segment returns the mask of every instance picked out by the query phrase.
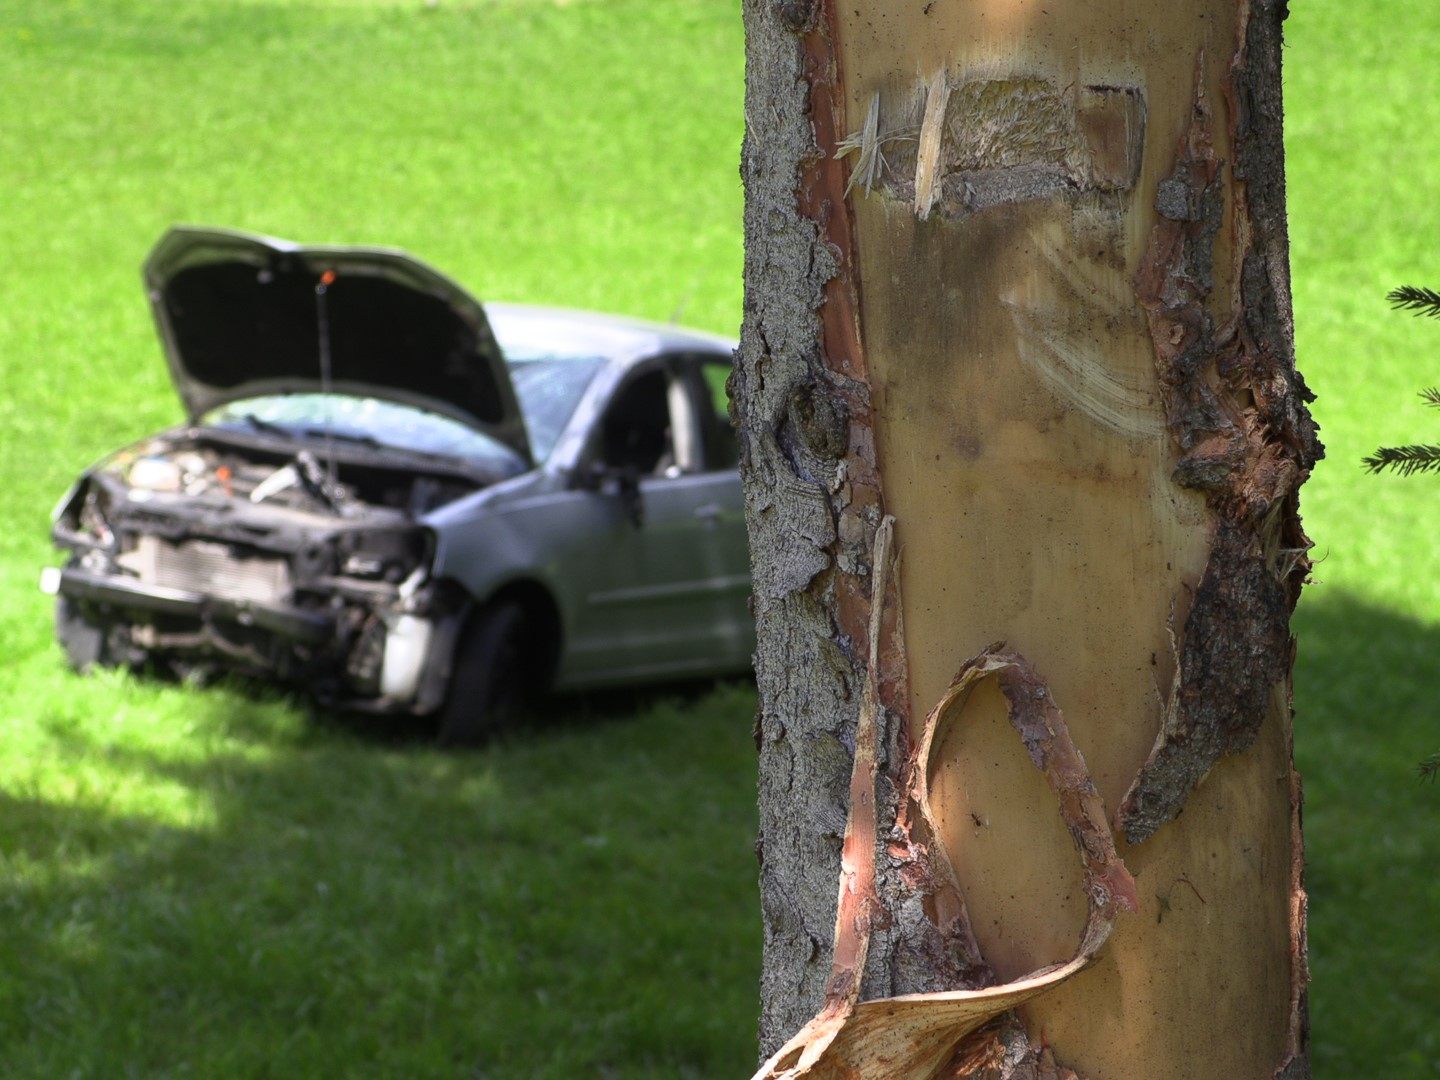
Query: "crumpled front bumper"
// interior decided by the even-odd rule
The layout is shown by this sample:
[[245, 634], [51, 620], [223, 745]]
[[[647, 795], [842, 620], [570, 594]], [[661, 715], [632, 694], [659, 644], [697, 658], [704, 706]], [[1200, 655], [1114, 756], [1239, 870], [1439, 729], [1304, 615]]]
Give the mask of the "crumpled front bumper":
[[72, 566], [42, 575], [42, 589], [69, 598], [103, 604], [120, 609], [194, 618], [203, 622], [222, 621], [259, 629], [289, 641], [317, 645], [332, 640], [336, 631], [335, 619], [328, 614], [287, 606], [205, 595], [197, 592], [152, 584], [119, 575], [99, 573]]
[[[72, 564], [64, 568], [46, 567], [40, 576], [41, 591], [111, 612], [145, 653], [202, 655], [259, 675], [304, 683], [324, 703], [360, 711], [427, 713], [438, 707], [448, 683], [449, 661], [461, 621], [462, 606], [437, 617], [432, 611], [420, 616], [401, 610], [377, 610], [369, 619], [380, 626], [379, 639], [356, 633], [355, 626], [344, 624], [344, 608], [321, 611], [266, 601], [220, 596], [148, 582], [127, 575]], [[364, 659], [366, 640], [373, 641], [370, 678], [358, 676], [356, 664]], [[241, 632], [241, 644], [235, 643], [236, 628]]]

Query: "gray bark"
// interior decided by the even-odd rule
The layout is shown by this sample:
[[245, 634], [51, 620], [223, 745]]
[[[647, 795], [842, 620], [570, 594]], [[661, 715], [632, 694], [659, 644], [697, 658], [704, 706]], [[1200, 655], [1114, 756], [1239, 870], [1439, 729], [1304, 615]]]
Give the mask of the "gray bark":
[[796, 182], [804, 159], [816, 152], [799, 39], [769, 1], [747, 0], [744, 10], [747, 39], [747, 128], [741, 161], [746, 193], [745, 314], [732, 391], [739, 413], [757, 631], [756, 674], [762, 695], [757, 723], [760, 822], [757, 846], [764, 925], [764, 952], [759, 1033], [764, 1058], [818, 1010], [830, 961], [841, 841], [846, 821], [851, 754], [846, 742], [855, 728], [864, 661], [835, 641], [826, 598], [836, 568], [832, 552], [837, 532], [828, 489], [838, 464], [805, 447], [787, 413], [797, 390], [825, 379], [819, 352], [821, 291], [835, 263], [815, 224], [798, 214]]

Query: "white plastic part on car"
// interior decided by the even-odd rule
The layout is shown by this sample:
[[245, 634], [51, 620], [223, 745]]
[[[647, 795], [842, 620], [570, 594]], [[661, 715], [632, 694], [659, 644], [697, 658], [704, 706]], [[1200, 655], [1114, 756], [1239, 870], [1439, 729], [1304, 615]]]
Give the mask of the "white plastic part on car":
[[430, 621], [413, 615], [401, 614], [387, 619], [387, 630], [381, 670], [380, 689], [383, 697], [400, 701], [412, 700], [417, 692], [433, 633], [433, 626]]
[[41, 569], [39, 581], [39, 588], [42, 593], [50, 595], [58, 595], [61, 587], [62, 571], [59, 567], [46, 566]]
[[168, 492], [178, 492], [182, 489], [183, 475], [180, 465], [166, 458], [157, 456], [145, 456], [131, 463], [126, 475], [126, 482], [134, 489], [149, 491]]
[[300, 484], [300, 474], [292, 464], [287, 464], [279, 468], [259, 482], [251, 492], [249, 498], [251, 502], [257, 504], [274, 494]]

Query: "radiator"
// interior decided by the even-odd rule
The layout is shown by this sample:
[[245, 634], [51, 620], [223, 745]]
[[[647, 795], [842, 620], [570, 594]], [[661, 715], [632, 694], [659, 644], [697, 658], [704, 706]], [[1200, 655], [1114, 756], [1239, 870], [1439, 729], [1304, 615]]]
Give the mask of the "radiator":
[[231, 599], [243, 599], [264, 602], [287, 601], [291, 590], [288, 564], [282, 559], [261, 556], [243, 557], [226, 544], [195, 540], [173, 543], [151, 536], [141, 536], [134, 550], [120, 556], [117, 561], [147, 583]]

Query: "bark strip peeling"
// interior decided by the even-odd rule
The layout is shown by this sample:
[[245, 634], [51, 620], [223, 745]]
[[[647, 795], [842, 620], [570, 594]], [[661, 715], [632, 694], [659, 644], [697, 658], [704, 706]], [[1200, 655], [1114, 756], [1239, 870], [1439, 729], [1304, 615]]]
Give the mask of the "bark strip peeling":
[[[760, 1041], [772, 1050], [821, 1006], [834, 986], [830, 955], [835, 873], [856, 852], [853, 838], [845, 855], [846, 778], [863, 738], [860, 687], [877, 700], [877, 766], [883, 774], [897, 758], [908, 698], [894, 579], [883, 590], [883, 617], [873, 621], [873, 546], [884, 515], [872, 430], [869, 391], [858, 323], [858, 288], [846, 191], [848, 167], [833, 155], [845, 119], [833, 11], [825, 0], [746, 0], [747, 121], [741, 168], [746, 190], [745, 322], [730, 389], [740, 427], [757, 633], [756, 670], [763, 697], [756, 725], [759, 771], [761, 894], [765, 930]], [[884, 993], [892, 965], [890, 937], [882, 931], [869, 941], [867, 994]], [[882, 778], [880, 820], [888, 820], [896, 785]], [[938, 935], [923, 928], [905, 943]]]
[[[1293, 764], [1289, 771], [1291, 818], [1290, 908], [1289, 913], [1290, 939], [1291, 989], [1285, 1057], [1273, 1073], [1273, 1080], [1308, 1080], [1310, 1073], [1308, 1053], [1308, 897], [1304, 884], [1304, 853], [1302, 833], [1302, 816], [1303, 796], [1301, 778]], [[1287, 758], [1293, 760], [1293, 738], [1287, 738]], [[1288, 712], [1292, 704], [1288, 692], [1284, 705]]]
[[[955, 1059], [956, 1049], [970, 1034], [1063, 983], [1089, 965], [1110, 934], [1119, 912], [1138, 910], [1135, 883], [1117, 852], [1106, 811], [1082, 756], [1071, 739], [1062, 714], [1042, 679], [1022, 656], [996, 644], [966, 663], [927, 718], [916, 750], [912, 797], [934, 834], [936, 830], [929, 800], [930, 757], [942, 731], [958, 721], [972, 689], [984, 679], [995, 678], [1006, 701], [1009, 720], [1058, 800], [1060, 814], [1082, 859], [1089, 917], [1081, 940], [1070, 961], [1042, 968], [1018, 980], [981, 989], [905, 995], [856, 1003], [854, 991], [861, 969], [841, 970], [839, 957], [853, 957], [862, 965], [872, 921], [856, 910], [855, 896], [863, 895], [849, 876], [841, 874], [840, 909], [860, 916], [837, 919], [836, 969], [826, 1007], [762, 1066], [753, 1080], [779, 1080], [905, 1077], [909, 1080], [932, 1080], [948, 1062], [950, 1076], [964, 1075]], [[874, 801], [862, 797], [853, 803], [847, 837], [873, 832]], [[955, 875], [942, 844], [930, 847], [933, 871], [955, 882]], [[857, 753], [855, 777], [875, 775]]]
[[822, 1015], [838, 1015], [851, 1009], [858, 999], [874, 920], [882, 913], [875, 872], [877, 837], [876, 805], [880, 703], [879, 699], [881, 626], [891, 558], [894, 518], [886, 517], [877, 530], [873, 568], [874, 595], [871, 608], [867, 673], [857, 725], [850, 791], [850, 806], [841, 853], [841, 880], [837, 910], [832, 972]]
[[[1185, 620], [1175, 679], [1155, 746], [1120, 807], [1119, 818], [1129, 843], [1140, 843], [1180, 813], [1191, 792], [1221, 757], [1250, 747], [1269, 711], [1274, 689], [1288, 678], [1291, 662], [1289, 619], [1309, 569], [1307, 540], [1299, 524], [1296, 493], [1321, 453], [1285, 334], [1275, 334], [1278, 302], [1273, 254], [1255, 251], [1245, 185], [1236, 180], [1234, 210], [1236, 240], [1234, 310], [1219, 329], [1210, 311], [1215, 240], [1224, 220], [1224, 165], [1214, 150], [1211, 109], [1204, 91], [1203, 60], [1198, 64], [1191, 121], [1181, 140], [1175, 171], [1158, 185], [1155, 204], [1159, 218], [1136, 280], [1137, 296], [1147, 315], [1166, 418], [1178, 456], [1173, 475], [1177, 484], [1203, 493], [1215, 522], [1211, 553]], [[1230, 86], [1234, 142], [1242, 147], [1248, 117], [1240, 115], [1236, 58]]]

